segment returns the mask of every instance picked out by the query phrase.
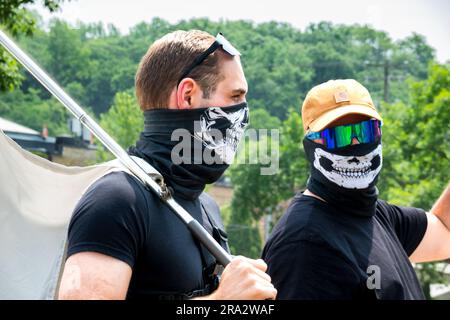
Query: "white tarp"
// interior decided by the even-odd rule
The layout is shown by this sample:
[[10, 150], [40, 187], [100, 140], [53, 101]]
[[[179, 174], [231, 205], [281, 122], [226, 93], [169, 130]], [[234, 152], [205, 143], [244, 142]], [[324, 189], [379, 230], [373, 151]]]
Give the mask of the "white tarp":
[[65, 243], [68, 223], [75, 205], [86, 190], [94, 181], [106, 174], [117, 169], [117, 161], [90, 167], [68, 167], [51, 162], [23, 150], [0, 130], [0, 299], [53, 299], [58, 280]]

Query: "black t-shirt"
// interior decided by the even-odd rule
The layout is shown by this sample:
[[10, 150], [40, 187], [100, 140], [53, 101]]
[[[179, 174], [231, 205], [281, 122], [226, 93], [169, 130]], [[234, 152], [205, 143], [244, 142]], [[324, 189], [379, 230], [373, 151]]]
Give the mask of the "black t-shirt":
[[364, 217], [340, 212], [330, 205], [313, 197], [297, 194], [286, 212], [274, 229], [264, 249], [262, 257], [268, 264], [268, 273], [278, 291], [277, 299], [425, 299], [414, 270], [408, 258], [416, 248], [424, 236], [427, 226], [426, 213], [420, 209], [395, 206], [380, 200], [377, 201], [376, 214], [372, 217]]
[[[115, 172], [102, 177], [87, 190], [75, 208], [69, 227], [67, 258], [76, 253], [91, 251], [101, 253], [126, 262], [133, 270], [127, 298], [143, 298], [170, 299], [171, 295], [183, 294], [204, 288], [203, 265], [200, 246], [183, 223], [154, 193], [147, 190], [133, 177], [124, 172]], [[212, 227], [205, 215], [205, 210], [212, 211], [215, 217], [219, 216], [219, 208], [212, 199], [204, 193], [194, 201], [176, 197], [177, 202], [182, 206], [209, 231]]]

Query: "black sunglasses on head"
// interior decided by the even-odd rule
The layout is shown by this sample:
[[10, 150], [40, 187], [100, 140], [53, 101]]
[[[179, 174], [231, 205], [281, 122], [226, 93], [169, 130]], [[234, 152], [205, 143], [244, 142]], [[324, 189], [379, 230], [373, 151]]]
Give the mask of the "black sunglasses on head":
[[215, 40], [210, 47], [195, 59], [192, 64], [185, 68], [182, 75], [179, 79], [177, 85], [178, 86], [182, 80], [188, 76], [191, 71], [199, 65], [211, 54], [219, 48], [220, 48], [232, 56], [239, 56], [240, 52], [224, 37], [222, 33], [220, 33], [216, 36]]

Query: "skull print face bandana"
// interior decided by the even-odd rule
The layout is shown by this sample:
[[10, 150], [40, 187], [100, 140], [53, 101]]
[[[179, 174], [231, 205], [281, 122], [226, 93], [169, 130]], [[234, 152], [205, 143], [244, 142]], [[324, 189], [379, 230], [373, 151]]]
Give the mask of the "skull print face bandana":
[[178, 195], [188, 199], [196, 199], [204, 189], [205, 185], [217, 181], [232, 162], [242, 136], [249, 121], [249, 110], [246, 102], [238, 105], [223, 107], [214, 107], [184, 110], [172, 109], [153, 109], [144, 112], [144, 129], [135, 147], [129, 149], [130, 154], [143, 158], [162, 174], [166, 182], [175, 192], [174, 196]]
[[375, 213], [376, 203], [378, 196], [378, 191], [376, 187], [377, 180], [382, 167], [382, 150], [381, 139], [372, 143], [353, 145], [341, 148], [330, 150], [319, 144], [307, 139], [303, 140], [304, 149], [311, 166], [307, 188], [333, 206], [339, 208], [341, 211], [362, 216], [373, 216]]
[[223, 162], [230, 165], [236, 153], [240, 140], [249, 121], [249, 111], [247, 106], [244, 104], [236, 107], [229, 107], [233, 109], [215, 107], [204, 109], [199, 120], [194, 127], [194, 137], [201, 142], [204, 147], [217, 155], [217, 162]]

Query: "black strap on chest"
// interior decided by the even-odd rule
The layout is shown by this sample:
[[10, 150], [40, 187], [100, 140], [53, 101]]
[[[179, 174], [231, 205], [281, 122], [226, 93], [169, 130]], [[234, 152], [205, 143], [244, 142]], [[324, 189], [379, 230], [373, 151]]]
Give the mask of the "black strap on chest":
[[[194, 240], [199, 250], [202, 261], [204, 287], [200, 289], [184, 293], [160, 293], [156, 294], [158, 300], [182, 300], [191, 299], [196, 297], [205, 296], [210, 294], [217, 289], [220, 280], [220, 276], [223, 270], [223, 266], [221, 266], [203, 245], [196, 239]], [[220, 213], [209, 201], [202, 201], [203, 197], [200, 195], [201, 212], [204, 227], [223, 248], [228, 252], [230, 252], [228, 244], [228, 237], [221, 222]]]
[[[224, 269], [222, 265], [218, 264], [216, 260], [204, 246], [197, 240], [195, 240], [200, 251], [203, 267], [203, 279], [205, 284], [210, 287], [211, 292], [217, 289], [223, 269]], [[220, 217], [216, 217], [214, 213], [219, 214], [216, 210], [211, 210], [201, 201], [203, 225], [218, 243], [228, 252], [230, 252], [228, 244], [228, 237], [221, 222]], [[205, 223], [207, 221], [210, 223]]]
[[[196, 297], [208, 295], [217, 289], [223, 268], [200, 242], [195, 238], [193, 239], [199, 249], [202, 261], [203, 273], [203, 279], [204, 287], [200, 289], [185, 293], [159, 292], [155, 292], [150, 295], [160, 300], [180, 300], [191, 299]], [[199, 198], [201, 210], [201, 215], [204, 227], [223, 248], [228, 252], [230, 252], [228, 244], [228, 237], [226, 233], [220, 216], [220, 212], [214, 202], [206, 193], [202, 193]], [[133, 156], [132, 158], [143, 166], [148, 174], [154, 174], [150, 167], [145, 165], [147, 163], [141, 158]]]

